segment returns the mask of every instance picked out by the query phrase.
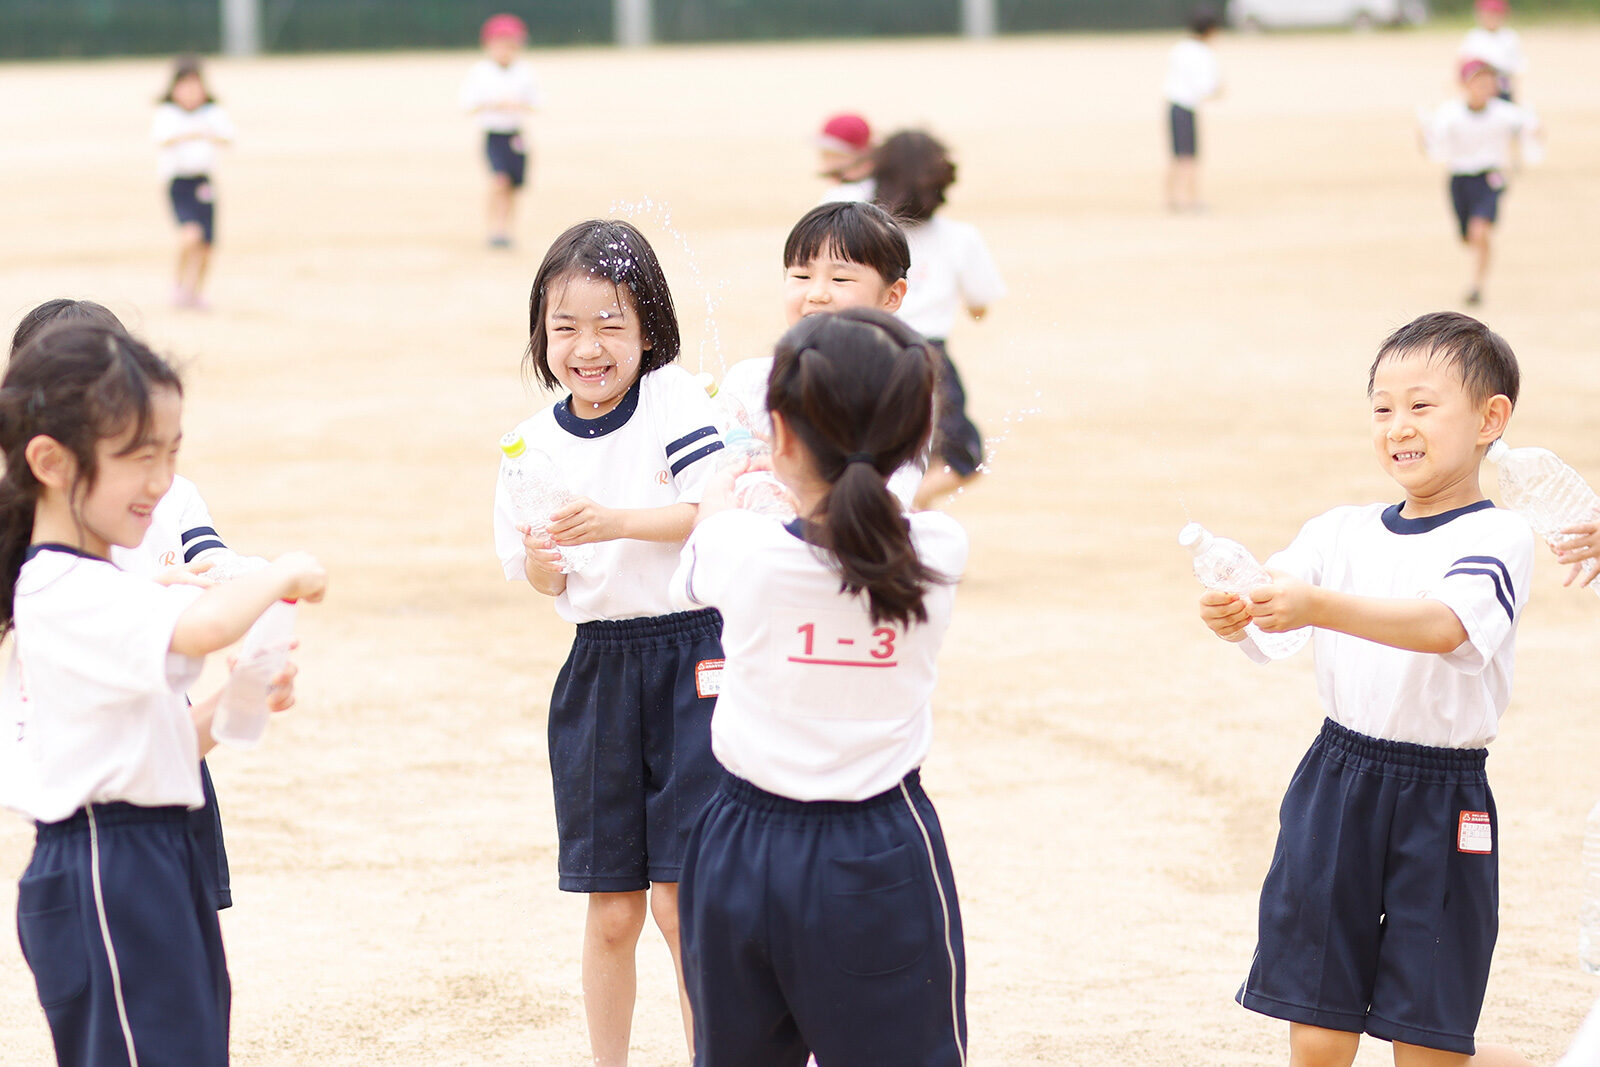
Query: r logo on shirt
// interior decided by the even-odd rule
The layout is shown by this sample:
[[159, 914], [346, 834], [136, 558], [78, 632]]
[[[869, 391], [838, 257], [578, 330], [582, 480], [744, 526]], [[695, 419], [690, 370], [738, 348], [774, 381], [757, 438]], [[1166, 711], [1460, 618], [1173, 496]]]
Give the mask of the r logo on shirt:
[[664, 486], [669, 485], [671, 480], [670, 473], [666, 470], [660, 470], [655, 477], [656, 482], [660, 485]]
[[169, 551], [162, 554], [159, 561], [162, 566], [168, 567], [176, 565], [176, 552]]

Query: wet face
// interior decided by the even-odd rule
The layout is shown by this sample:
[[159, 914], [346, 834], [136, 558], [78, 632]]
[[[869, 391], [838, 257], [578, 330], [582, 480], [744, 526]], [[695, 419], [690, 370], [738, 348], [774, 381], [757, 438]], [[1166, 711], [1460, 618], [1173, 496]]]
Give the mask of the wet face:
[[572, 393], [571, 411], [580, 418], [597, 418], [615, 409], [639, 376], [643, 353], [652, 347], [643, 335], [632, 292], [608, 279], [583, 272], [564, 276], [549, 283], [544, 312], [548, 364], [556, 379]]

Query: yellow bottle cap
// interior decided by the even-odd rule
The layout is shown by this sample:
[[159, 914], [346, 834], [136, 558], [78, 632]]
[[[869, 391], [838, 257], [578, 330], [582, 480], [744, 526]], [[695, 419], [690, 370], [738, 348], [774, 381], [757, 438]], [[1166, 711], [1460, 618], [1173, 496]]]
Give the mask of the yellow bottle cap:
[[511, 431], [503, 436], [500, 440], [500, 449], [507, 458], [516, 458], [522, 455], [526, 450], [525, 442], [519, 433], [515, 431]]
[[703, 371], [695, 375], [695, 381], [704, 389], [708, 396], [714, 398], [718, 395], [719, 387], [713, 375], [709, 372]]

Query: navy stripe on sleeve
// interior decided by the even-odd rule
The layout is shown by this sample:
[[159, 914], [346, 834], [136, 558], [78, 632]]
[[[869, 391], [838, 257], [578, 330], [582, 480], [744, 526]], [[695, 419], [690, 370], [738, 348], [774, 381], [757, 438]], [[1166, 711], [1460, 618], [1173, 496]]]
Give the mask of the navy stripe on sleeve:
[[207, 526], [201, 526], [184, 531], [181, 535], [181, 540], [186, 543], [193, 539], [205, 536], [216, 538], [220, 541], [220, 536], [214, 528]]
[[1490, 577], [1494, 584], [1496, 597], [1508, 616], [1508, 620], [1514, 621], [1515, 617], [1512, 600], [1510, 596], [1511, 591], [1509, 578], [1502, 585], [1502, 576], [1505, 566], [1499, 561], [1491, 558], [1469, 557], [1461, 562], [1488, 562], [1498, 565], [1499, 570], [1487, 567], [1470, 567], [1456, 566], [1446, 573], [1446, 577], [1467, 574], [1476, 574]]
[[724, 448], [723, 443], [719, 440], [714, 440], [705, 446], [673, 462], [670, 469], [673, 477], [694, 463]]
[[1467, 556], [1457, 560], [1452, 566], [1475, 563], [1480, 564], [1491, 565], [1497, 568], [1504, 583], [1504, 588], [1508, 595], [1514, 592], [1513, 583], [1507, 567], [1499, 558], [1487, 556]]
[[185, 547], [184, 559], [186, 563], [191, 562], [199, 555], [209, 550], [227, 547], [219, 539], [208, 539]]
[[715, 435], [717, 432], [714, 426], [707, 425], [700, 428], [666, 445], [665, 452], [669, 457], [683, 448], [710, 435]]

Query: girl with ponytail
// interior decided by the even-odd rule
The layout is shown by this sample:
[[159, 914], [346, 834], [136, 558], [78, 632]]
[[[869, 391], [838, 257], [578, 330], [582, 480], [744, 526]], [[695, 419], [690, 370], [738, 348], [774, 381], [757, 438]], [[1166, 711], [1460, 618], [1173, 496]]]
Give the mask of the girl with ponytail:
[[758, 1063], [799, 1067], [812, 1052], [820, 1063], [902, 1063], [946, 1067], [965, 1064], [964, 953], [957, 897], [937, 815], [919, 783], [919, 769], [930, 747], [935, 664], [969, 546], [963, 529], [942, 512], [905, 513], [885, 485], [887, 476], [917, 455], [928, 442], [937, 363], [919, 334], [881, 311], [852, 310], [802, 319], [778, 343], [766, 394], [773, 425], [772, 468], [799, 501], [799, 518], [787, 526], [731, 506], [735, 467], [709, 482], [673, 584], [681, 603], [721, 610], [726, 661], [712, 727], [713, 751], [728, 773], [691, 835], [680, 890], [684, 969], [695, 1020], [696, 1063], [702, 1067]]

